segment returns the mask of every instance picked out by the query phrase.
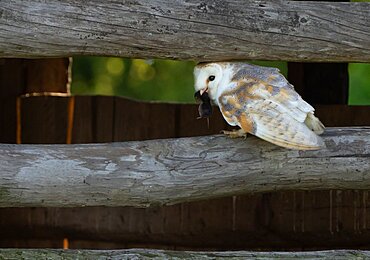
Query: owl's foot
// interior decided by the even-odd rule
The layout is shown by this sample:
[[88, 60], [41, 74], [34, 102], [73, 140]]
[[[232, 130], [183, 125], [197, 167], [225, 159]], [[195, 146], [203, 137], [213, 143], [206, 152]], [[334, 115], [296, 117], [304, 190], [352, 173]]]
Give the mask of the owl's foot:
[[221, 133], [226, 135], [231, 138], [238, 138], [243, 137], [245, 139], [247, 138], [247, 134], [243, 129], [239, 129], [239, 130], [228, 131], [226, 130], [222, 130]]

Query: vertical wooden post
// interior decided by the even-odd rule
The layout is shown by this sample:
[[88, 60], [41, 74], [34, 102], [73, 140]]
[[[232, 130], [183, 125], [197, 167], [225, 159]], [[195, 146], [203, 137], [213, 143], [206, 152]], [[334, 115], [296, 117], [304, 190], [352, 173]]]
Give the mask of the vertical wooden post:
[[[36, 114], [30, 117], [22, 116], [21, 109], [23, 101], [18, 99], [22, 95], [30, 93], [38, 93], [53, 92], [69, 94], [70, 90], [69, 88], [71, 80], [70, 76], [71, 62], [71, 58], [55, 58], [53, 59], [0, 59], [0, 142], [5, 143], [14, 143], [19, 142], [22, 135], [22, 126], [25, 120], [33, 120], [34, 117], [39, 117]], [[49, 111], [44, 111], [46, 114]]]
[[53, 58], [49, 59], [38, 59], [26, 60], [25, 64], [26, 66], [26, 86], [25, 93], [40, 93], [47, 92], [66, 93], [70, 94], [70, 84], [71, 80], [70, 75], [70, 64], [72, 60], [71, 58]]

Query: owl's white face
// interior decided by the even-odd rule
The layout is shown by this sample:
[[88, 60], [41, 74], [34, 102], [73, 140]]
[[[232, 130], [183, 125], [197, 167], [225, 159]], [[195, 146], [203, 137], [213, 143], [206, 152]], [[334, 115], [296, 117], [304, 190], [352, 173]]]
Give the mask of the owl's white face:
[[223, 75], [222, 68], [219, 64], [213, 63], [208, 63], [206, 64], [200, 64], [195, 67], [194, 70], [195, 87], [195, 91], [200, 91], [200, 94], [203, 94], [203, 92], [208, 92], [209, 98], [215, 101], [217, 97], [217, 94], [220, 83], [222, 80]]

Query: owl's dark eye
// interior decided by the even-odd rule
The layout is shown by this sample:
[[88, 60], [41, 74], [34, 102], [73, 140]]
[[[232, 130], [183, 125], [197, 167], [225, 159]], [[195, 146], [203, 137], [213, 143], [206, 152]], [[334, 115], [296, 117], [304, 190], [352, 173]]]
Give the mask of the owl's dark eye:
[[213, 81], [215, 78], [216, 77], [212, 75], [210, 76], [209, 76], [208, 80], [211, 81]]

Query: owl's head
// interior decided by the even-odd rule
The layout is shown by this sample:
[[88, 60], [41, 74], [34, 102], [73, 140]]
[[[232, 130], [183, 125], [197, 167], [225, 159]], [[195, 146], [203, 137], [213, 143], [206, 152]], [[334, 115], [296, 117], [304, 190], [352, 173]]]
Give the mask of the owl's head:
[[217, 63], [201, 63], [197, 65], [196, 65], [194, 69], [195, 89], [196, 92], [200, 91], [201, 96], [204, 92], [208, 92], [209, 97], [213, 100], [217, 99], [217, 94], [218, 88], [223, 77], [223, 69], [221, 65]]

